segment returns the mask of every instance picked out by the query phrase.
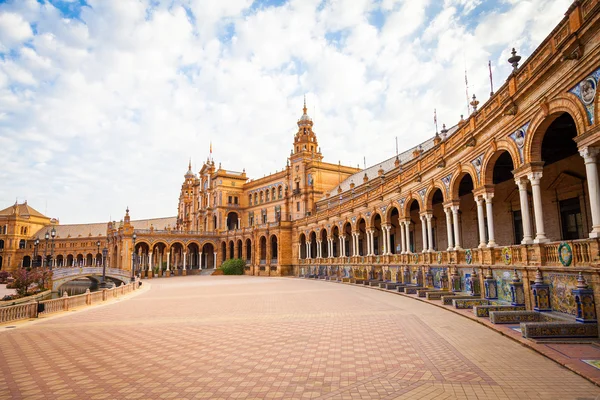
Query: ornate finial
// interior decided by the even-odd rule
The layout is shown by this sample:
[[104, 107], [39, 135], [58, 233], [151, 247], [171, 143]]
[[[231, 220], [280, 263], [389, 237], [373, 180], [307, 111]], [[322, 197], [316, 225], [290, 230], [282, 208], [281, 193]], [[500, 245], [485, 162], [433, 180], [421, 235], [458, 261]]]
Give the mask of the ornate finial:
[[191, 157], [190, 157], [188, 166], [188, 170], [191, 170]]
[[306, 99], [306, 95], [304, 95], [304, 99], [303, 114], [306, 115], [307, 115]]
[[477, 111], [477, 107], [479, 103], [480, 102], [476, 99], [476, 95], [474, 94], [473, 93], [472, 100], [470, 103], [473, 109], [473, 113], [475, 113]]
[[441, 131], [442, 132], [440, 132], [442, 136], [442, 139], [445, 139], [446, 136], [448, 131], [445, 124], [444, 123]]
[[400, 161], [398, 157], [397, 155], [394, 163], [395, 167], [399, 167], [400, 165]]
[[582, 272], [579, 272], [577, 282], [577, 288], [580, 289], [587, 289], [588, 287], [587, 283], [584, 277], [583, 276]]
[[511, 50], [512, 57], [509, 58], [508, 61], [513, 67], [513, 72], [516, 72], [518, 68], [518, 64], [521, 59], [521, 56], [517, 55], [515, 48], [512, 48], [512, 52]]
[[535, 278], [535, 283], [538, 284], [543, 284], [543, 277], [540, 269], [538, 268], [537, 267]]
[[127, 205], [126, 212], [127, 217], [129, 214], [129, 209]]
[[517, 269], [514, 269], [512, 280], [512, 282], [517, 283], [521, 281], [518, 274]]
[[363, 178], [363, 182], [367, 182], [368, 181], [368, 177], [365, 171]]
[[488, 267], [487, 272], [485, 278], [488, 279], [493, 279], [493, 275], [491, 267]]

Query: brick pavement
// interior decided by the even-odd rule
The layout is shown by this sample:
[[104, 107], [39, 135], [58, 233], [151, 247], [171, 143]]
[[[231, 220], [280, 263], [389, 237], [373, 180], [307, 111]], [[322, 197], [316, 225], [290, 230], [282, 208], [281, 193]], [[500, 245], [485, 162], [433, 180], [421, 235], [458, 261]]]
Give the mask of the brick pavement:
[[286, 399], [538, 399], [600, 399], [600, 389], [582, 378], [529, 349], [474, 322], [431, 305], [383, 292], [345, 285], [286, 278], [190, 276], [152, 280], [150, 290], [119, 302], [34, 323], [18, 325], [16, 329], [0, 328], [0, 398], [143, 399], [189, 398], [224, 399], [275, 398]]

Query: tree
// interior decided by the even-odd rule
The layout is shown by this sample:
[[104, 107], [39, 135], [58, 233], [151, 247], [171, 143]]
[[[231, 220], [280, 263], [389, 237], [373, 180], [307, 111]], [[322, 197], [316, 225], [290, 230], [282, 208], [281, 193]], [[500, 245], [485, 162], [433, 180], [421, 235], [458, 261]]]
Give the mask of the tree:
[[29, 287], [34, 283], [33, 279], [35, 275], [28, 271], [24, 268], [20, 268], [13, 272], [12, 275], [14, 279], [13, 286], [19, 296], [28, 296]]
[[32, 282], [36, 284], [39, 290], [42, 291], [46, 289], [48, 284], [52, 277], [53, 272], [49, 268], [46, 267], [42, 268], [36, 268], [29, 273], [33, 274]]

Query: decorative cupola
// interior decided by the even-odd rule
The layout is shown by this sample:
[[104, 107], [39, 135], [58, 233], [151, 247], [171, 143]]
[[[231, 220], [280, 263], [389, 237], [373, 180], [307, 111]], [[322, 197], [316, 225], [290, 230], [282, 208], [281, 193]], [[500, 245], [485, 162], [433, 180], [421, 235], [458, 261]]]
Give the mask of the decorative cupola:
[[307, 156], [309, 156], [314, 159], [322, 159], [316, 135], [313, 130], [313, 120], [307, 115], [306, 99], [304, 99], [303, 113], [297, 122], [298, 130], [294, 137], [293, 155], [300, 154]]
[[187, 179], [191, 179], [195, 177], [195, 175], [192, 170], [191, 162], [191, 158], [189, 161], [188, 168], [188, 170], [185, 175], [184, 177]]

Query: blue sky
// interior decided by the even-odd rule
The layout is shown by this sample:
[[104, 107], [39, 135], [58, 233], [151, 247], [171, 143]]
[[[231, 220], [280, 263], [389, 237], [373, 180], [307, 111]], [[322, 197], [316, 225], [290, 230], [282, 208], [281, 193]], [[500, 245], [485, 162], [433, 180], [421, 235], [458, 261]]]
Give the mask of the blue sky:
[[483, 102], [489, 95], [488, 59], [492, 61], [495, 89], [502, 85], [511, 68], [506, 59], [514, 46], [525, 59], [561, 20], [570, 0], [333, 0], [253, 1], [245, 0], [114, 0], [62, 1], [24, 0], [0, 2], [0, 156], [5, 162], [0, 171], [0, 202], [6, 206], [19, 199], [65, 222], [95, 222], [122, 215], [128, 205], [135, 219], [175, 215], [180, 186], [190, 157], [197, 172], [208, 154], [208, 145], [212, 140], [215, 159], [229, 170], [245, 170], [256, 179], [285, 166], [305, 93], [325, 160], [356, 166], [365, 158], [370, 166], [394, 154], [396, 136], [404, 150], [434, 135], [433, 111], [436, 107], [439, 124], [453, 125], [467, 112], [464, 81], [465, 67], [469, 75], [469, 92]]

